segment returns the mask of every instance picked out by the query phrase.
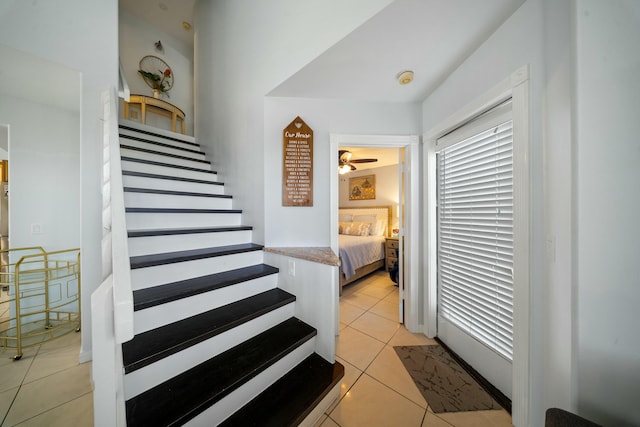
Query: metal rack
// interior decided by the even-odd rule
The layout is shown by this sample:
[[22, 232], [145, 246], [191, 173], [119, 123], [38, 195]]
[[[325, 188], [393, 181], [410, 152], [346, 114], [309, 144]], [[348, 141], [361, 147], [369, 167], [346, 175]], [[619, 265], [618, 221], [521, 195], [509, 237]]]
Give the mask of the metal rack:
[[80, 252], [78, 248], [47, 252], [41, 247], [0, 250], [0, 326], [0, 347], [17, 349], [13, 360], [19, 360], [23, 354], [23, 348], [35, 345], [61, 336], [73, 331], [80, 332], [80, 295], [81, 291], [80, 278]]

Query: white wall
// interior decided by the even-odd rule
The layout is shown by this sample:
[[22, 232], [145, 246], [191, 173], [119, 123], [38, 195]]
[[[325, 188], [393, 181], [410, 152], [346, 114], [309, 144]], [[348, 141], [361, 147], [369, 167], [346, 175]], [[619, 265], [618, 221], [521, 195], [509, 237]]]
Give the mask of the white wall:
[[[423, 124], [426, 132], [496, 85], [520, 67], [528, 64], [530, 68], [530, 117], [531, 134], [530, 159], [531, 201], [530, 302], [531, 306], [530, 329], [530, 426], [544, 425], [544, 411], [552, 405], [572, 409], [572, 379], [571, 374], [572, 352], [571, 338], [573, 323], [571, 311], [572, 302], [571, 263], [571, 141], [567, 136], [569, 93], [567, 82], [570, 65], [570, 3], [547, 0], [528, 0], [423, 103]], [[545, 240], [555, 241], [555, 248], [550, 248], [549, 253], [555, 252], [556, 263], [547, 263]], [[545, 186], [545, 171], [554, 181]]]
[[[119, 11], [119, 56], [132, 94], [139, 94], [151, 96], [153, 91], [143, 80], [138, 72], [140, 59], [147, 55], [157, 56], [165, 61], [171, 68], [174, 74], [174, 86], [168, 93], [169, 97], [163, 94], [162, 99], [182, 109], [185, 115], [186, 134], [193, 135], [194, 118], [193, 99], [193, 49], [178, 40], [123, 10]], [[147, 119], [147, 124], [166, 129], [170, 129], [165, 120], [159, 120], [158, 115], [148, 114]], [[154, 43], [161, 40], [165, 52], [156, 52]]]
[[[252, 0], [218, 0], [214, 1], [198, 1], [194, 6], [195, 58], [196, 138], [208, 147], [212, 163], [234, 198], [234, 207], [244, 209], [244, 220], [254, 226], [254, 239], [259, 243], [264, 242], [265, 206], [282, 204], [280, 198], [265, 197], [257, 188], [263, 188], [264, 182], [277, 175], [269, 168], [265, 169], [265, 157], [271, 157], [272, 144], [265, 144], [265, 122], [281, 130], [298, 114], [317, 132], [314, 139], [321, 142], [322, 130], [313, 117], [301, 113], [286, 116], [282, 122], [264, 114], [263, 97], [279, 84], [389, 3], [390, 0], [355, 0], [347, 3], [337, 0], [313, 0], [302, 2], [294, 0], [275, 0], [267, 2], [256, 2]], [[327, 244], [327, 238], [314, 230], [309, 236], [300, 236], [298, 244], [313, 242]], [[315, 193], [315, 210], [327, 203], [328, 193], [324, 195]], [[323, 147], [320, 143], [316, 155], [322, 158]], [[319, 172], [315, 179], [322, 180], [326, 172]], [[297, 214], [305, 210], [298, 207]]]
[[[420, 109], [418, 104], [375, 103], [331, 100], [317, 100], [294, 98], [267, 98], [264, 102], [265, 115], [264, 160], [265, 164], [264, 191], [266, 202], [266, 246], [330, 246], [330, 237], [333, 232], [330, 228], [329, 174], [337, 174], [337, 170], [331, 168], [331, 160], [335, 160], [329, 150], [329, 133], [380, 135], [415, 135], [420, 133]], [[313, 186], [314, 202], [312, 207], [282, 207], [282, 131], [296, 116], [300, 116], [314, 131], [314, 179]]]
[[[387, 206], [392, 206], [393, 223], [394, 227], [398, 223], [397, 214], [397, 206], [400, 200], [399, 196], [398, 165], [387, 166], [353, 171], [339, 177], [339, 207], [350, 207]], [[372, 200], [349, 200], [350, 189], [349, 186], [349, 179], [360, 176], [374, 174], [376, 182], [376, 198]], [[400, 151], [396, 148], [395, 151]]]
[[577, 233], [577, 316], [578, 324], [577, 347], [577, 404], [580, 412], [604, 425], [640, 426], [640, 407], [637, 400], [640, 395], [640, 342], [638, 306], [640, 299], [640, 277], [638, 266], [640, 255], [640, 226], [637, 219], [640, 206], [640, 139], [640, 102], [640, 54], [637, 47], [640, 36], [640, 3], [633, 0], [620, 0], [605, 2], [593, 0], [578, 0], [576, 12], [577, 79], [576, 86]]
[[[79, 142], [80, 130], [79, 113], [56, 108], [15, 98], [0, 96], [0, 121], [9, 125], [9, 174], [10, 189], [9, 198], [9, 235], [11, 248], [41, 246], [48, 251], [80, 247], [80, 185], [78, 179], [80, 168], [80, 146]], [[42, 234], [33, 234], [31, 228], [32, 224], [41, 224]]]
[[82, 74], [80, 125], [81, 129], [80, 150], [80, 215], [82, 262], [82, 337], [81, 360], [90, 359], [91, 343], [91, 313], [90, 300], [91, 294], [102, 281], [101, 262], [102, 212], [101, 179], [102, 115], [101, 92], [110, 88], [117, 88], [118, 78], [118, 31], [117, 0], [108, 0], [97, 2], [81, 0], [53, 0], [36, 2], [11, 1], [2, 3], [0, 7], [0, 43], [32, 54], [78, 71]]

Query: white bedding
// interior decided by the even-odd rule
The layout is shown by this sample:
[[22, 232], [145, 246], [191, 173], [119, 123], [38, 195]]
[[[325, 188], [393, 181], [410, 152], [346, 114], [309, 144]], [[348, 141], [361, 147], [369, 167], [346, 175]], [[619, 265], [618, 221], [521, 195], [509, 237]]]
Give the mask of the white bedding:
[[355, 274], [356, 269], [374, 262], [385, 258], [384, 248], [385, 236], [356, 236], [339, 234], [339, 254], [341, 261], [341, 269], [346, 279], [348, 279]]

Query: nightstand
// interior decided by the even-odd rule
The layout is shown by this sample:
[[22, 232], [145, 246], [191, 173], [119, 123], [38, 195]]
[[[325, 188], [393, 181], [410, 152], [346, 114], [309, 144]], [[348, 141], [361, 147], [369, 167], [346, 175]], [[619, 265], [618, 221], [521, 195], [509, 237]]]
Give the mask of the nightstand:
[[396, 237], [387, 237], [385, 243], [385, 270], [388, 271], [399, 258], [399, 239]]

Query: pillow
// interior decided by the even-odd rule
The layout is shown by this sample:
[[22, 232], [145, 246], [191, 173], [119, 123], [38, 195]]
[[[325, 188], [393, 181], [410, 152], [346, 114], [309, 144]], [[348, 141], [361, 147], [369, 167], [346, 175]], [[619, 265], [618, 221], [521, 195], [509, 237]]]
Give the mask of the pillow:
[[348, 214], [340, 213], [339, 216], [339, 222], [351, 222], [352, 220], [353, 215], [352, 214]]
[[370, 233], [372, 223], [369, 222], [339, 222], [339, 233], [345, 235], [364, 236], [368, 236]]
[[371, 229], [371, 235], [377, 236], [381, 236], [385, 235], [387, 225], [387, 221], [382, 219], [380, 219], [376, 221], [374, 225]]

